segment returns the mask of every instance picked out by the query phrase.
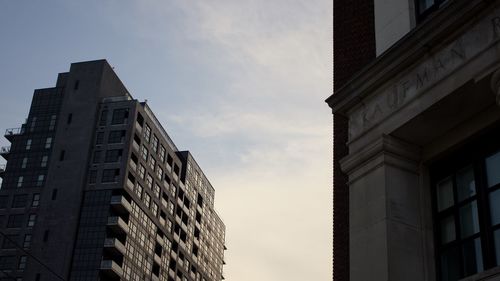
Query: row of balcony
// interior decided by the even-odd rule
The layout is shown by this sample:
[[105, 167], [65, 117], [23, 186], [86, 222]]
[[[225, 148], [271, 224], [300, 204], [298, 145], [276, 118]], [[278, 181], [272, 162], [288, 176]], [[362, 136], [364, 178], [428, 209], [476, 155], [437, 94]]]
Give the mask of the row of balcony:
[[25, 128], [23, 127], [19, 128], [12, 128], [6, 129], [4, 136], [10, 141], [12, 141], [13, 137], [24, 134], [25, 130]]
[[0, 178], [3, 178], [4, 174], [5, 174], [6, 164], [0, 164]]
[[6, 160], [8, 160], [11, 149], [11, 147], [9, 146], [5, 146], [0, 148], [0, 155]]

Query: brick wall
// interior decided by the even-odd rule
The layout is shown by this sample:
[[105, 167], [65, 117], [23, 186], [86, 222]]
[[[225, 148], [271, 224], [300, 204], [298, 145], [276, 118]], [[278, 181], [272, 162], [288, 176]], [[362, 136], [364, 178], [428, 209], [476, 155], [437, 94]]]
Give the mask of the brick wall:
[[[349, 81], [354, 74], [375, 58], [375, 44], [373, 0], [334, 0], [334, 21], [334, 38], [333, 42], [334, 75], [333, 79], [334, 93]], [[349, 206], [349, 197], [347, 181], [347, 177], [340, 169], [339, 160], [348, 155], [348, 148], [346, 144], [348, 139], [348, 119], [340, 114], [333, 113], [333, 120], [333, 235], [333, 281], [340, 281], [349, 280], [349, 216], [348, 212]]]

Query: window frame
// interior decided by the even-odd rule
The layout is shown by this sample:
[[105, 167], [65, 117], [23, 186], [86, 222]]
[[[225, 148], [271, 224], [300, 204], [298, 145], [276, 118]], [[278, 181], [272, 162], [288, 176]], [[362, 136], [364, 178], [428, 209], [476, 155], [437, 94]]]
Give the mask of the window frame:
[[[488, 187], [486, 169], [486, 158], [500, 152], [500, 125], [497, 125], [487, 133], [483, 133], [471, 141], [440, 159], [429, 165], [431, 189], [432, 212], [434, 232], [434, 243], [437, 280], [442, 280], [442, 268], [441, 255], [447, 250], [456, 247], [459, 254], [459, 258], [460, 266], [459, 270], [460, 278], [466, 278], [488, 270], [492, 268], [500, 266], [500, 261], [495, 256], [495, 250], [494, 231], [500, 230], [500, 223], [493, 225], [491, 219], [491, 211], [489, 195], [496, 191], [500, 190], [500, 183], [495, 184], [494, 186]], [[464, 245], [468, 242], [478, 238], [481, 242], [481, 249], [483, 270], [472, 274], [467, 274], [464, 264], [465, 255], [463, 252]], [[460, 209], [476, 200], [479, 228], [479, 232], [465, 237], [461, 237], [460, 214]], [[458, 200], [457, 180], [456, 179], [458, 172], [469, 166], [473, 167], [476, 194], [465, 199]], [[437, 184], [446, 177], [451, 177], [453, 186], [453, 205], [442, 210], [438, 210], [437, 194]], [[445, 243], [441, 243], [441, 222], [444, 218], [452, 216], [455, 224], [455, 240]]]

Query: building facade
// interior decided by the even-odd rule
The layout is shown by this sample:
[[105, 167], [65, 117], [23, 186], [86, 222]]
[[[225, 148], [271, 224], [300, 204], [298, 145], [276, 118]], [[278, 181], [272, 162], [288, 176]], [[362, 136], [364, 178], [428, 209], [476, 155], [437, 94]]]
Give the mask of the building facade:
[[333, 263], [333, 280], [440, 280], [500, 280], [500, 1], [422, 0], [387, 1], [383, 0], [361, 0], [351, 1], [335, 0], [334, 5], [334, 93], [326, 100], [333, 113], [334, 258]]
[[100, 60], [72, 64], [69, 72], [59, 74], [56, 87], [35, 90], [28, 118], [21, 128], [7, 130], [5, 136], [12, 146], [1, 148], [1, 154], [8, 162], [0, 171], [3, 180], [0, 192], [0, 270], [3, 280], [70, 280], [74, 281], [93, 280], [176, 280], [223, 280], [225, 226], [214, 209], [214, 189], [192, 156], [188, 151], [179, 151], [146, 103], [134, 100], [106, 61]]

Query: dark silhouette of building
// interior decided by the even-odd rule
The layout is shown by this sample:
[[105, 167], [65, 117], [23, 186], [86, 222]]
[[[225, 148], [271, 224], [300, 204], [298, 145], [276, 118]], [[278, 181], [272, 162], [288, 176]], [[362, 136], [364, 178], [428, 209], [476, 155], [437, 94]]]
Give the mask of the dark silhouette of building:
[[500, 51], [500, 1], [422, 0], [399, 1], [375, 0], [334, 0], [334, 92], [326, 101], [333, 112], [333, 279], [337, 281], [392, 280], [397, 281], [500, 280]]
[[37, 281], [60, 280], [153, 280], [205, 280], [223, 280], [225, 226], [214, 209], [214, 189], [192, 156], [188, 151], [179, 151], [147, 104], [133, 99], [107, 62], [102, 60], [72, 64], [69, 72], [59, 74], [56, 87], [35, 90], [28, 118], [21, 128], [7, 130], [5, 136], [12, 146], [1, 148], [1, 154], [8, 162], [0, 171], [3, 180], [0, 192], [0, 275], [4, 276], [2, 280], [33, 280]]

